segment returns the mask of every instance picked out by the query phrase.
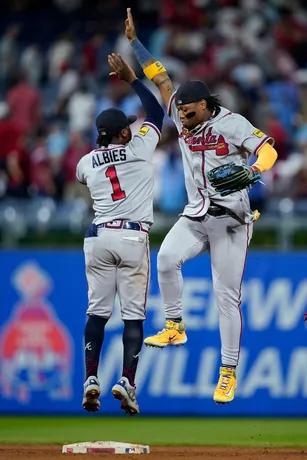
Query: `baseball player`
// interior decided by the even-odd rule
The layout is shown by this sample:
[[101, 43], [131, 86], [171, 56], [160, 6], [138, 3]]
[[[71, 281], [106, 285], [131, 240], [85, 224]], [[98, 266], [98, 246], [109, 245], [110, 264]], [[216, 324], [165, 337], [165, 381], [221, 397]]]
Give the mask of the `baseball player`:
[[[239, 358], [242, 323], [240, 310], [242, 281], [248, 247], [252, 236], [253, 222], [259, 217], [259, 213], [250, 209], [247, 187], [257, 181], [262, 173], [270, 169], [276, 161], [277, 153], [273, 147], [274, 140], [257, 129], [245, 118], [222, 107], [217, 96], [210, 93], [206, 85], [200, 81], [189, 81], [181, 85], [176, 92], [164, 66], [150, 54], [137, 38], [130, 9], [128, 9], [125, 32], [137, 59], [141, 65], [146, 76], [156, 84], [167, 107], [168, 111], [178, 130], [183, 163], [188, 202], [175, 226], [170, 230], [162, 244], [158, 256], [158, 279], [166, 316], [166, 323], [164, 329], [153, 336], [145, 339], [145, 344], [152, 347], [179, 346], [185, 344], [187, 340], [184, 323], [182, 319], [182, 298], [183, 282], [181, 268], [186, 261], [208, 250], [210, 254], [211, 262], [214, 294], [219, 313], [219, 322], [221, 341], [221, 360], [220, 375], [213, 398], [216, 403], [227, 403], [233, 400], [236, 387], [236, 368]], [[246, 166], [250, 154], [255, 154], [259, 157], [253, 166]]]
[[97, 143], [99, 147], [83, 157], [77, 165], [76, 178], [88, 187], [92, 198], [95, 217], [85, 236], [84, 249], [88, 290], [88, 318], [85, 330], [85, 356], [86, 378], [84, 385], [84, 396], [82, 404], [85, 410], [93, 412], [99, 410], [100, 384], [97, 376], [100, 354], [104, 337], [105, 326], [112, 313], [116, 292], [119, 296], [122, 318], [124, 323], [123, 338], [124, 355], [122, 377], [112, 389], [113, 397], [121, 401], [121, 408], [130, 415], [136, 415], [140, 412], [135, 393], [135, 376], [143, 340], [143, 325], [150, 273], [148, 232], [153, 222], [153, 183], [154, 175], [152, 157], [160, 136], [164, 112], [155, 97], [136, 77], [135, 73], [119, 55], [111, 54], [108, 59], [113, 74], [128, 82], [139, 97], [147, 116], [138, 133], [132, 137], [130, 125], [136, 121], [136, 116], [126, 116], [122, 111], [111, 108], [102, 112], [96, 119], [98, 134]]

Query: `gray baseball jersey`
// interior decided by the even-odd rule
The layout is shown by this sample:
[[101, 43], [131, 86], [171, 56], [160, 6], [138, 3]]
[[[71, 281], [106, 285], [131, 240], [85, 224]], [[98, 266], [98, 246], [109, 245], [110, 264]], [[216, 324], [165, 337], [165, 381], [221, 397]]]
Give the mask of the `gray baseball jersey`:
[[[239, 165], [247, 163], [249, 155], [257, 152], [265, 142], [274, 143], [273, 139], [258, 130], [242, 116], [232, 113], [223, 107], [215, 118], [201, 124], [196, 132], [191, 135], [184, 135], [175, 100], [174, 94], [169, 103], [169, 114], [177, 126], [183, 162], [188, 202], [179, 220], [169, 232], [163, 242], [158, 255], [158, 280], [167, 319], [182, 317], [182, 302], [183, 282], [181, 267], [186, 261], [197, 256], [206, 250], [210, 250], [213, 284], [216, 303], [219, 310], [222, 364], [234, 366], [238, 365], [242, 324], [240, 311], [242, 282], [247, 252], [253, 229], [253, 214], [250, 209], [248, 194], [246, 190], [223, 197], [216, 193], [206, 179], [206, 173], [216, 167], [232, 161]], [[219, 204], [233, 211], [234, 215], [224, 215], [216, 217], [207, 213], [210, 204]]]
[[240, 191], [224, 197], [216, 193], [206, 178], [206, 173], [214, 168], [228, 163], [232, 161], [237, 165], [247, 164], [250, 154], [256, 154], [260, 147], [267, 142], [274, 144], [273, 140], [251, 124], [247, 119], [222, 107], [218, 115], [209, 121], [202, 123], [197, 131], [191, 135], [185, 135], [182, 131], [182, 126], [175, 103], [175, 93], [171, 98], [168, 109], [168, 113], [175, 123], [179, 133], [179, 142], [182, 154], [188, 203], [184, 210], [182, 215], [193, 216], [201, 216], [206, 214], [211, 201], [229, 208], [245, 222], [250, 222], [253, 218], [250, 208], [247, 190]]
[[153, 223], [153, 194], [154, 176], [152, 156], [160, 137], [160, 133], [156, 126], [146, 121], [137, 133], [127, 145], [110, 145], [106, 148], [95, 149], [81, 159], [77, 166], [76, 176], [79, 181], [87, 184], [93, 201], [93, 207], [95, 214], [94, 223], [98, 224], [120, 219], [125, 220]]
[[[77, 166], [76, 178], [88, 186], [93, 202], [95, 213], [94, 224], [107, 224], [98, 229], [98, 236], [84, 238], [84, 249], [88, 287], [88, 297], [89, 303], [87, 313], [109, 318], [112, 313], [116, 292], [119, 296], [122, 315], [123, 320], [145, 319], [145, 309], [150, 273], [148, 230], [153, 221], [153, 190], [154, 174], [152, 157], [161, 134], [155, 125], [145, 122], [137, 133], [127, 145], [110, 145], [106, 148], [96, 149], [81, 159]], [[123, 221], [138, 222], [141, 230], [127, 230], [123, 228]]]

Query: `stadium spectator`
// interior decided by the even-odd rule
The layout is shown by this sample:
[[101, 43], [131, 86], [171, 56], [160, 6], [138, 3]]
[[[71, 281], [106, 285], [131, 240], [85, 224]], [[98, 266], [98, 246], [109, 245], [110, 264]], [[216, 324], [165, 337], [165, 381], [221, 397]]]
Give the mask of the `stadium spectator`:
[[89, 153], [93, 149], [89, 143], [85, 138], [82, 133], [77, 131], [78, 132], [70, 132], [70, 143], [68, 148], [63, 159], [62, 167], [65, 175], [66, 183], [64, 193], [64, 198], [67, 200], [72, 200], [80, 197], [84, 198], [86, 202], [90, 205], [91, 203], [90, 195], [89, 195], [87, 187], [85, 187], [77, 181], [75, 180], [76, 168], [79, 161], [85, 154]]
[[64, 68], [70, 67], [75, 49], [74, 44], [70, 36], [65, 34], [58, 39], [58, 40], [51, 44], [48, 55], [48, 74], [51, 81], [58, 79], [62, 72]]
[[83, 48], [82, 63], [82, 71], [85, 76], [92, 79], [97, 79], [100, 81], [107, 81], [109, 74], [109, 68], [107, 60], [108, 55], [113, 51], [111, 45], [108, 40], [105, 34], [99, 33], [94, 33], [90, 38], [85, 44]]
[[16, 76], [15, 82], [7, 94], [6, 100], [10, 107], [12, 120], [24, 135], [30, 134], [41, 124], [43, 115], [42, 110], [42, 99], [40, 91], [33, 87], [27, 82], [24, 74], [20, 71]]
[[30, 165], [29, 169], [30, 173], [30, 193], [32, 196], [55, 197], [57, 192], [56, 185], [54, 181], [53, 174], [51, 167], [51, 163], [47, 146], [46, 134], [45, 134], [44, 130], [40, 130], [37, 138], [31, 152], [29, 160]]
[[[117, 107], [127, 113], [138, 113], [140, 122], [143, 116], [137, 97], [121, 82], [114, 78], [110, 79], [107, 55], [112, 51], [118, 51], [134, 66], [139, 77], [144, 78], [123, 32], [124, 2], [120, 0], [91, 0], [87, 3], [80, 0], [56, 0], [51, 8], [33, 1], [11, 6], [12, 21], [18, 17], [18, 25], [9, 25], [0, 36], [0, 96], [8, 105], [0, 103], [0, 197], [7, 195], [34, 197], [40, 195], [61, 199], [72, 199], [85, 195], [74, 181], [74, 167], [79, 158], [96, 146], [97, 133], [93, 128], [95, 116], [107, 107]], [[135, 2], [135, 16], [141, 18], [140, 34], [149, 45], [150, 50], [165, 63], [176, 85], [187, 79], [204, 79], [212, 91], [220, 95], [223, 105], [229, 109], [243, 114], [260, 129], [274, 137], [279, 155], [271, 177], [265, 177], [266, 187], [257, 186], [251, 192], [251, 201], [264, 209], [271, 196], [287, 196], [294, 179], [296, 200], [304, 196], [307, 135], [307, 84], [307, 5], [304, 1], [288, 2], [281, 0], [164, 0], [160, 3], [148, 0]], [[185, 199], [182, 189], [182, 166], [171, 135], [172, 123], [166, 116], [166, 129], [154, 161], [156, 172], [156, 207], [166, 213], [178, 213]], [[34, 28], [36, 13], [42, 22], [49, 15], [44, 27]], [[156, 90], [149, 81], [145, 80], [152, 90]], [[1, 3], [1, 12], [6, 10]]]
[[20, 66], [24, 74], [26, 79], [29, 83], [35, 87], [39, 87], [40, 83], [41, 83], [44, 69], [44, 63], [42, 54], [40, 49], [38, 45], [34, 44], [25, 48], [21, 54], [20, 61]]
[[27, 180], [26, 175], [26, 155], [23, 143], [23, 138], [22, 133], [15, 122], [12, 119], [10, 109], [7, 103], [1, 101], [0, 106], [0, 169], [1, 195], [5, 191], [8, 196], [17, 196], [22, 197], [26, 195]]
[[77, 90], [73, 93], [69, 99], [67, 110], [68, 114], [69, 129], [73, 132], [79, 131], [85, 134], [90, 138], [90, 133], [94, 122], [95, 104], [95, 98], [93, 94], [88, 91], [86, 87], [85, 82], [81, 82]]
[[10, 25], [6, 30], [0, 40], [0, 96], [3, 96], [7, 90], [9, 86], [10, 79], [16, 70], [18, 57], [18, 45], [17, 40], [19, 33], [19, 27], [16, 25]]

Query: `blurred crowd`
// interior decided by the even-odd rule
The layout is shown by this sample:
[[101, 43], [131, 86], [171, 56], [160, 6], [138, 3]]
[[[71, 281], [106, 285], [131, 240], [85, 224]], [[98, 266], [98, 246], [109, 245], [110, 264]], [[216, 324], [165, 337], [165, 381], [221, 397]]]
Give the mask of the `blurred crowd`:
[[[35, 0], [13, 0], [1, 3], [0, 14], [0, 200], [10, 197], [30, 199], [46, 196], [58, 201], [83, 197], [88, 200], [87, 189], [75, 181], [75, 167], [80, 158], [94, 148], [96, 139], [95, 118], [100, 111], [111, 106], [139, 116], [137, 125], [141, 123], [144, 116], [138, 99], [127, 84], [109, 76], [107, 56], [111, 51], [119, 52], [135, 69], [139, 77], [143, 76], [123, 32], [126, 7], [132, 6], [140, 38], [156, 58], [162, 61], [177, 86], [187, 79], [200, 79], [206, 82], [213, 93], [218, 93], [224, 106], [247, 117], [255, 126], [274, 138], [279, 157], [273, 171], [264, 175], [265, 186], [259, 183], [249, 194], [254, 205], [263, 210], [270, 197], [288, 197], [296, 200], [307, 198], [307, 6], [304, 0], [145, 0], [126, 2], [122, 0], [55, 0], [51, 2], [39, 2]], [[176, 213], [183, 209], [186, 199], [182, 166], [175, 128], [166, 115], [163, 137], [155, 156], [156, 176], [155, 207], [163, 212]], [[149, 86], [159, 98], [155, 86], [148, 82]]]

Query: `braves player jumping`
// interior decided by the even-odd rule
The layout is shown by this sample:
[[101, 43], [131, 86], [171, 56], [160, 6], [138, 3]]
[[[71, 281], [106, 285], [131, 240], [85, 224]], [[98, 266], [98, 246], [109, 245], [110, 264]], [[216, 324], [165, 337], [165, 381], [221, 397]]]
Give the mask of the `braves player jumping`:
[[121, 408], [130, 415], [138, 415], [139, 409], [135, 394], [135, 376], [143, 340], [143, 325], [150, 273], [148, 232], [153, 221], [153, 190], [154, 174], [152, 156], [160, 137], [164, 112], [155, 97], [136, 77], [135, 73], [119, 55], [112, 54], [109, 58], [109, 63], [115, 75], [128, 82], [139, 97], [147, 115], [142, 127], [133, 138], [129, 124], [136, 122], [137, 116], [126, 116], [122, 111], [112, 108], [104, 111], [97, 117], [96, 122], [98, 133], [97, 143], [99, 147], [83, 157], [78, 164], [76, 173], [77, 179], [88, 187], [92, 198], [95, 217], [84, 238], [84, 249], [88, 287], [88, 318], [85, 330], [85, 354], [86, 380], [84, 384], [84, 396], [82, 404], [85, 410], [94, 412], [99, 409], [100, 385], [97, 375], [100, 354], [103, 342], [105, 326], [112, 313], [116, 292], [119, 296], [122, 318], [124, 322], [123, 341], [124, 355], [122, 377], [112, 389], [113, 396], [121, 401]]
[[223, 196], [212, 187], [206, 176], [213, 168], [233, 162], [237, 165], [246, 165], [250, 155], [254, 153], [258, 157], [253, 166], [245, 168], [252, 180], [273, 166], [277, 158], [277, 153], [273, 147], [274, 140], [257, 129], [245, 118], [222, 107], [217, 96], [210, 93], [206, 85], [200, 81], [188, 81], [175, 90], [165, 68], [146, 49], [137, 38], [130, 9], [128, 9], [125, 32], [137, 59], [147, 77], [154, 82], [159, 89], [169, 114], [178, 130], [183, 163], [188, 202], [177, 222], [167, 235], [161, 246], [158, 256], [158, 279], [166, 316], [165, 328], [154, 336], [146, 338], [144, 343], [148, 346], [159, 347], [183, 345], [187, 340], [184, 323], [182, 319], [182, 301], [183, 281], [181, 269], [184, 262], [208, 250], [210, 254], [214, 294], [219, 313], [219, 322], [221, 341], [221, 358], [220, 377], [213, 396], [215, 403], [230, 403], [234, 398], [236, 383], [236, 369], [239, 357], [242, 324], [240, 307], [242, 281], [248, 247], [252, 236], [253, 222], [259, 215], [258, 211], [251, 212], [247, 189]]

